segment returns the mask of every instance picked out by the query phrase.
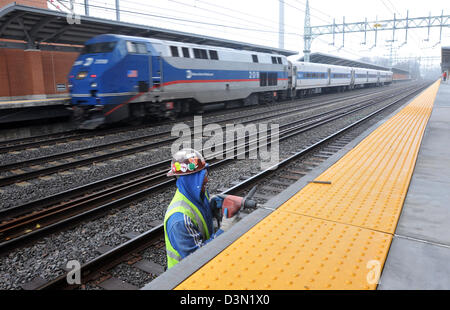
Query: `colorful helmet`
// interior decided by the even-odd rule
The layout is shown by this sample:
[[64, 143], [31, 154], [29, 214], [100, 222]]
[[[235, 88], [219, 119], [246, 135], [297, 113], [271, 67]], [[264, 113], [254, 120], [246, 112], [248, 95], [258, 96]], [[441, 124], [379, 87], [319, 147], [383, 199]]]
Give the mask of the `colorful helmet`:
[[203, 156], [197, 151], [193, 149], [187, 148], [179, 151], [173, 156], [171, 164], [171, 170], [167, 174], [167, 176], [172, 176], [193, 174], [202, 170], [206, 167], [206, 162]]

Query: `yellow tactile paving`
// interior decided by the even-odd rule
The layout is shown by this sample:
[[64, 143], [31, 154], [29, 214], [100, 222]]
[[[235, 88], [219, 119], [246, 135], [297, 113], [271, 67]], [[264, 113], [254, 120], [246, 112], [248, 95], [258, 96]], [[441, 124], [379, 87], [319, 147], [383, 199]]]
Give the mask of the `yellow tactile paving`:
[[316, 179], [323, 181], [330, 181], [331, 185], [312, 183], [307, 186], [279, 209], [291, 212], [358, 226], [388, 233], [394, 232], [412, 174], [425, 127], [430, 115], [439, 84], [430, 87], [396, 115], [381, 126], [335, 164]]
[[387, 249], [391, 241], [391, 235], [333, 222], [290, 213], [278, 210], [262, 221], [246, 234], [240, 238], [213, 260], [179, 286], [177, 289], [234, 289], [238, 290], [253, 289], [279, 289], [369, 289], [375, 287], [376, 281], [367, 282], [367, 277], [371, 277], [370, 273], [372, 269], [367, 268], [368, 263], [374, 260], [381, 262], [386, 255]]
[[376, 277], [382, 270], [408, 188], [424, 131], [439, 87], [439, 80], [417, 97], [407, 106], [376, 130], [325, 172], [316, 179], [322, 181], [331, 181], [331, 185], [310, 183], [278, 209], [262, 221], [177, 287], [177, 289], [376, 289]]

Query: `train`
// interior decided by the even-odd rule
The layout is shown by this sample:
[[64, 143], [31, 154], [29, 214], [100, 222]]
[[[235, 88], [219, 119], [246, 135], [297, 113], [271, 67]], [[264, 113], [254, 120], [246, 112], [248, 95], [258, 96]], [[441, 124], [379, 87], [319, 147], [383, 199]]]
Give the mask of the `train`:
[[184, 115], [200, 112], [208, 105], [222, 103], [225, 108], [238, 105], [253, 105], [263, 103], [274, 103], [282, 100], [299, 98], [315, 93], [325, 93], [335, 91], [342, 91], [362, 87], [386, 85], [392, 83], [392, 72], [332, 65], [291, 61], [284, 55], [172, 41], [111, 34], [105, 34], [94, 37], [86, 42], [79, 56], [74, 63], [68, 77], [68, 84], [74, 118], [81, 129], [93, 129], [109, 124], [120, 122], [139, 122], [146, 118], [174, 118]]

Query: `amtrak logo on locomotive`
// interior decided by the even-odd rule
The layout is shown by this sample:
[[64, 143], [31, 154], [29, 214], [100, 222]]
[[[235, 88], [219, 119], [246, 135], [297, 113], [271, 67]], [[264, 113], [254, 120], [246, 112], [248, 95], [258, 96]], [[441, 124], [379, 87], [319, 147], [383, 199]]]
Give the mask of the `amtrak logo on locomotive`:
[[194, 76], [204, 76], [213, 77], [214, 75], [214, 73], [206, 73], [208, 72], [200, 73], [194, 73], [190, 70], [186, 70], [186, 77], [187, 79], [191, 79]]

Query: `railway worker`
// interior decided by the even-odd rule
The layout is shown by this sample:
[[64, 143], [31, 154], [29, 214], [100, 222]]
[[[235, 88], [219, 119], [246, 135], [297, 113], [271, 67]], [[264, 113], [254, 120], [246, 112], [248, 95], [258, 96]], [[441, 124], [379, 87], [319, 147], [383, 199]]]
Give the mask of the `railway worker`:
[[213, 217], [213, 213], [210, 207], [209, 195], [206, 186], [208, 179], [208, 165], [202, 155], [198, 152], [192, 149], [183, 149], [175, 154], [172, 159], [171, 168], [167, 175], [177, 177], [177, 190], [166, 212], [164, 220], [164, 228], [168, 268], [169, 269], [175, 265], [181, 260], [219, 235], [230, 228], [237, 220], [237, 215], [231, 218], [223, 217], [220, 229], [214, 232]]

